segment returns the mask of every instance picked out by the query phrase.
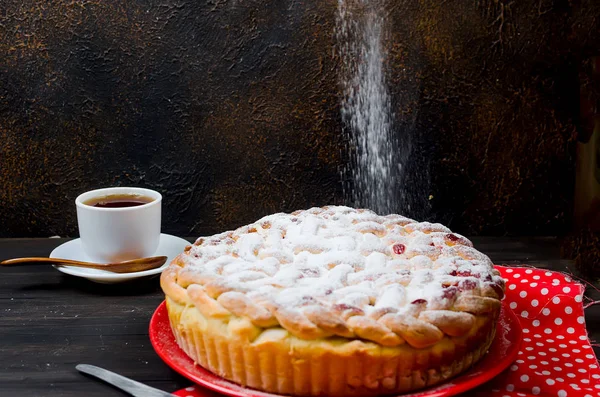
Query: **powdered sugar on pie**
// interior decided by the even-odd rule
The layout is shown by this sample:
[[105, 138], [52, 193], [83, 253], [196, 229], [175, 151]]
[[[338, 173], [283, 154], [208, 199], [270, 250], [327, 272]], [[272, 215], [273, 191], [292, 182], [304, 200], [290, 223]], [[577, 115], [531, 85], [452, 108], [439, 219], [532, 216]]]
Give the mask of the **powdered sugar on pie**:
[[176, 276], [177, 284], [186, 289], [192, 300], [204, 302], [202, 310], [227, 312], [246, 317], [259, 327], [281, 326], [300, 338], [311, 339], [331, 336], [356, 337], [373, 340], [385, 345], [392, 346], [411, 341], [405, 329], [428, 329], [432, 335], [429, 344], [434, 343], [445, 334], [466, 332], [472, 323], [468, 314], [478, 315], [492, 310], [503, 296], [504, 282], [487, 256], [474, 249], [471, 241], [440, 224], [416, 221], [398, 215], [380, 216], [371, 211], [339, 206], [331, 206], [267, 216], [252, 224], [207, 238], [200, 238], [180, 256]]

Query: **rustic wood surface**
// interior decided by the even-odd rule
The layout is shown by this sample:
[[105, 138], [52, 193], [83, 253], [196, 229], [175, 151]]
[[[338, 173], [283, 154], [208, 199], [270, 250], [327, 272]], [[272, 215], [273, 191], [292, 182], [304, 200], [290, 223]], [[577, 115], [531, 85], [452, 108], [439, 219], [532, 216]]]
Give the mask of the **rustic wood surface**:
[[[82, 363], [97, 365], [166, 391], [173, 391], [189, 386], [190, 382], [175, 373], [156, 355], [148, 339], [148, 325], [151, 315], [164, 298], [157, 277], [132, 284], [102, 285], [66, 275], [46, 265], [0, 268], [0, 396], [119, 396], [124, 394], [110, 386], [82, 375], [75, 370], [75, 364]], [[557, 241], [553, 238], [512, 238], [481, 237], [473, 239], [476, 247], [487, 254], [498, 264], [519, 265], [523, 264], [575, 273], [572, 262], [560, 259]], [[24, 256], [48, 256], [52, 249], [67, 239], [0, 239], [0, 260]], [[586, 323], [592, 341], [600, 341], [600, 307], [596, 306], [586, 310]], [[589, 288], [589, 297], [598, 299], [598, 293]], [[595, 347], [596, 356], [600, 350]]]

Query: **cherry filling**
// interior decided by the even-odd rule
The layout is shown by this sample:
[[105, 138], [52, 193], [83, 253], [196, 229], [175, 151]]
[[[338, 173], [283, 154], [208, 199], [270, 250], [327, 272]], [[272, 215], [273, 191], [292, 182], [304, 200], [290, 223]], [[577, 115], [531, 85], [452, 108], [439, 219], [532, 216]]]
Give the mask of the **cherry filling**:
[[447, 233], [446, 238], [453, 242], [455, 242], [459, 240], [460, 240], [460, 238], [453, 234], [448, 234]]
[[458, 287], [460, 291], [471, 290], [475, 289], [477, 285], [478, 284], [474, 281], [469, 279], [463, 279], [458, 283]]
[[356, 307], [343, 303], [337, 303], [339, 304], [334, 304], [334, 308], [341, 311], [348, 310], [352, 310], [357, 309]]
[[392, 248], [394, 253], [398, 255], [400, 255], [405, 252], [406, 248], [407, 247], [403, 244], [394, 244]]
[[339, 303], [333, 305], [334, 310], [342, 312], [349, 312], [356, 315], [360, 315], [365, 314], [363, 310], [357, 307], [353, 306], [343, 303]]
[[[480, 278], [482, 274], [476, 273], [472, 273], [471, 271], [467, 270], [452, 270], [452, 271], [448, 273], [448, 274], [452, 276], [463, 277], [469, 277]], [[489, 276], [485, 278], [487, 279]]]
[[442, 298], [453, 300], [456, 296], [458, 291], [457, 287], [453, 286], [444, 286], [444, 288], [442, 294]]
[[412, 300], [411, 304], [425, 304], [428, 302], [424, 299], [417, 299], [413, 301]]
[[453, 298], [456, 294], [456, 292], [461, 291], [466, 291], [475, 289], [478, 285], [477, 281], [470, 279], [466, 278], [456, 282], [446, 282], [442, 283], [442, 287], [444, 288], [443, 297], [448, 298]]

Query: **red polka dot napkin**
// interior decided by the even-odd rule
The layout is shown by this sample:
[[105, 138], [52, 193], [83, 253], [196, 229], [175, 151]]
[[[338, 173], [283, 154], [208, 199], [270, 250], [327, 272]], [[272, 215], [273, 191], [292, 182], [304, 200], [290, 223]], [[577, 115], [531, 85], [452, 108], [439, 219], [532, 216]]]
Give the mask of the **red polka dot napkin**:
[[[519, 318], [523, 331], [523, 339], [517, 359], [508, 369], [489, 382], [466, 394], [473, 397], [494, 396], [503, 397], [530, 396], [555, 397], [600, 397], [600, 369], [586, 333], [583, 304], [584, 286], [572, 280], [568, 275], [534, 268], [518, 268], [497, 266], [506, 280], [506, 300], [510, 307]], [[175, 392], [176, 396], [191, 397], [211, 397], [219, 395], [197, 386], [192, 386]]]
[[523, 331], [523, 339], [517, 359], [509, 369], [471, 393], [476, 396], [529, 396], [533, 395], [567, 397], [593, 397], [600, 396], [600, 370], [586, 333], [583, 305], [584, 286], [574, 281], [566, 274], [530, 268], [498, 267], [506, 281], [506, 300], [512, 310], [519, 318]]

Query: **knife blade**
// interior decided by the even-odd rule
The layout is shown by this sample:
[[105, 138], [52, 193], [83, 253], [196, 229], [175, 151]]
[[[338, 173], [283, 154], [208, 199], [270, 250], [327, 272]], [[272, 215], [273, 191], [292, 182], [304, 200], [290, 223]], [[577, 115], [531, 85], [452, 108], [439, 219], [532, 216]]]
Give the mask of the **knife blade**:
[[175, 395], [146, 385], [107, 370], [96, 366], [85, 364], [77, 364], [76, 369], [81, 372], [98, 378], [126, 392], [135, 397], [175, 397]]

